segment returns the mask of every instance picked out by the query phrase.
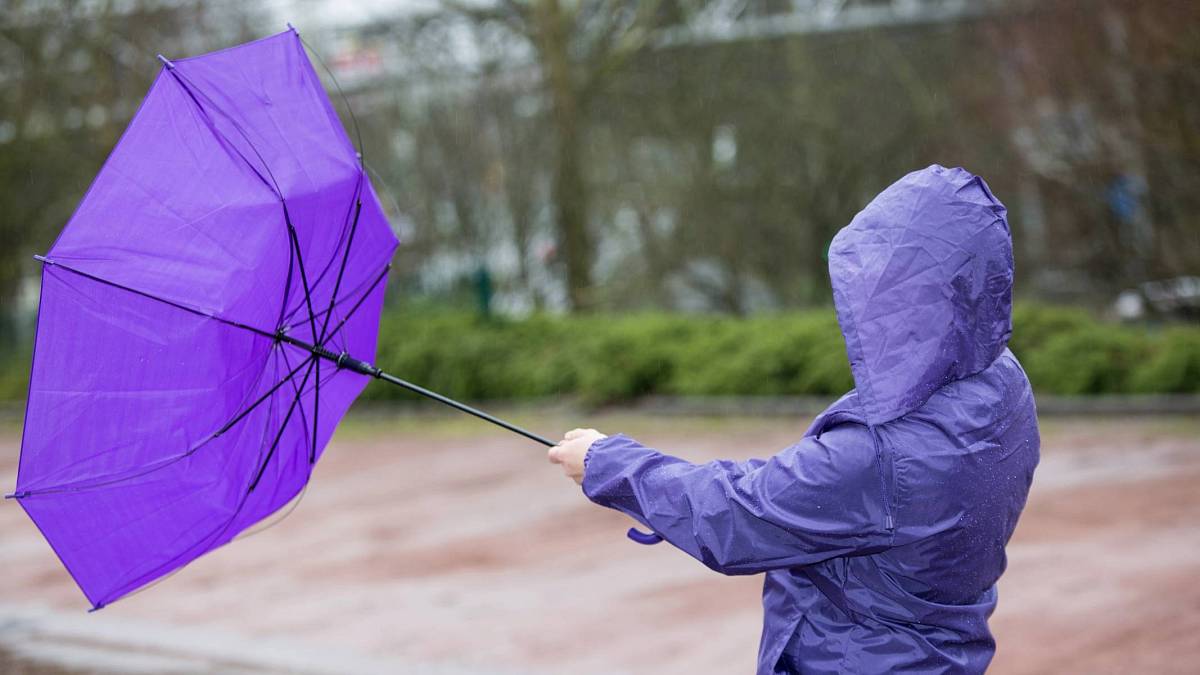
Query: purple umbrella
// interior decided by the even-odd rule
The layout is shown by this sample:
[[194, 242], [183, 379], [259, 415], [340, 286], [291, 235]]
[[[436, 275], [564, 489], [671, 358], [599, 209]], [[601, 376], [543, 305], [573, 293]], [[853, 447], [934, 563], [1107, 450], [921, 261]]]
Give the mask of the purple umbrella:
[[274, 512], [300, 494], [340, 419], [372, 376], [468, 412], [546, 445], [551, 441], [381, 371], [371, 365], [390, 260], [397, 243], [369, 179], [293, 29], [277, 35], [196, 58], [167, 60], [136, 115], [43, 262], [40, 308], [15, 499], [19, 500], [96, 610], [191, 562]]

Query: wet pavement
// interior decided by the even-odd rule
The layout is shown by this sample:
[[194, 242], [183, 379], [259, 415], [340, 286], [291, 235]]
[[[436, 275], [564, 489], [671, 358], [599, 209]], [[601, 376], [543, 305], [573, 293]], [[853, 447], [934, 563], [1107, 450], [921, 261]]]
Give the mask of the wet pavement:
[[[669, 546], [641, 547], [624, 539], [625, 517], [592, 506], [544, 460], [544, 449], [466, 419], [350, 419], [328, 450], [303, 500], [286, 520], [202, 558], [162, 583], [94, 614], [31, 523], [12, 500], [0, 506], [0, 673], [149, 672], [393, 672], [471, 675], [477, 673], [750, 673], [754, 666], [760, 620], [758, 577], [719, 577]], [[1046, 420], [1042, 461], [1026, 513], [1009, 548], [1010, 562], [992, 624], [1000, 647], [991, 673], [1194, 672], [1200, 651], [1200, 420], [1181, 417]], [[808, 420], [740, 418], [673, 418], [663, 421], [631, 414], [576, 419], [525, 416], [516, 420], [548, 435], [584, 423], [609, 432], [626, 431], [662, 449], [695, 460], [763, 455], [795, 441]], [[19, 429], [0, 430], [0, 487], [11, 488], [15, 476]]]

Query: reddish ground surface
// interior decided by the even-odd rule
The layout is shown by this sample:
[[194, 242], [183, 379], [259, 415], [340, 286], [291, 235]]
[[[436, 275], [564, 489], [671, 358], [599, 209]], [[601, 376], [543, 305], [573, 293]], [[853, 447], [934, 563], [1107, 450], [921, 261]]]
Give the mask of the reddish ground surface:
[[[721, 578], [667, 545], [645, 548], [624, 540], [625, 518], [592, 506], [544, 461], [541, 449], [467, 420], [404, 419], [387, 423], [357, 419], [342, 427], [297, 510], [279, 525], [212, 553], [157, 586], [92, 614], [53, 554], [14, 502], [0, 504], [0, 671], [40, 673], [90, 671], [149, 672], [684, 673], [752, 673], [759, 629], [759, 578]], [[993, 673], [1197, 672], [1200, 654], [1200, 420], [1156, 418], [1044, 421], [1043, 459], [1027, 509], [1009, 549], [1010, 567], [1000, 584], [1000, 605], [991, 622], [999, 644]], [[589, 419], [602, 430], [622, 430], [689, 459], [762, 455], [791, 442], [806, 425], [774, 419], [672, 419], [662, 422], [633, 415]], [[0, 434], [0, 486], [11, 489], [16, 471], [17, 431]], [[542, 417], [521, 420], [548, 433], [573, 425], [571, 420]]]

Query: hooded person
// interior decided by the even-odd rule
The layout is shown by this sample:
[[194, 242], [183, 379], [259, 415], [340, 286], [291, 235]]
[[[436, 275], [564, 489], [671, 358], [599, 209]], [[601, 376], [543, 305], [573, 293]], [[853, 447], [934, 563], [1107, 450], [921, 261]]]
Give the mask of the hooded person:
[[883, 191], [834, 238], [829, 253], [829, 268], [838, 319], [856, 387], [817, 416], [800, 441], [769, 458], [696, 464], [653, 450], [624, 435], [605, 436], [593, 430], [575, 430], [549, 452], [594, 503], [624, 512], [715, 571], [732, 575], [764, 573], [764, 618], [757, 673], [979, 673], [987, 668], [996, 647], [987, 621], [997, 602], [996, 583], [1006, 566], [1005, 548], [1023, 509], [1040, 451], [1034, 397], [1023, 369], [1006, 345], [1011, 333], [1012, 245], [1005, 209], [978, 175], [935, 165], [909, 174]]

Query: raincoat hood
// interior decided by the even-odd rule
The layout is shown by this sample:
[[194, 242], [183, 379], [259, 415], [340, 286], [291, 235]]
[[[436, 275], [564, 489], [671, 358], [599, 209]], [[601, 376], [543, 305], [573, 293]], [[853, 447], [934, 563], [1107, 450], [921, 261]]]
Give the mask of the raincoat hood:
[[1011, 238], [1005, 210], [981, 178], [963, 169], [933, 165], [905, 176], [876, 196], [834, 239], [829, 250], [829, 268], [835, 305], [864, 417], [869, 424], [882, 424], [921, 407], [939, 387], [984, 371], [1005, 349], [1011, 332], [1013, 264]]

